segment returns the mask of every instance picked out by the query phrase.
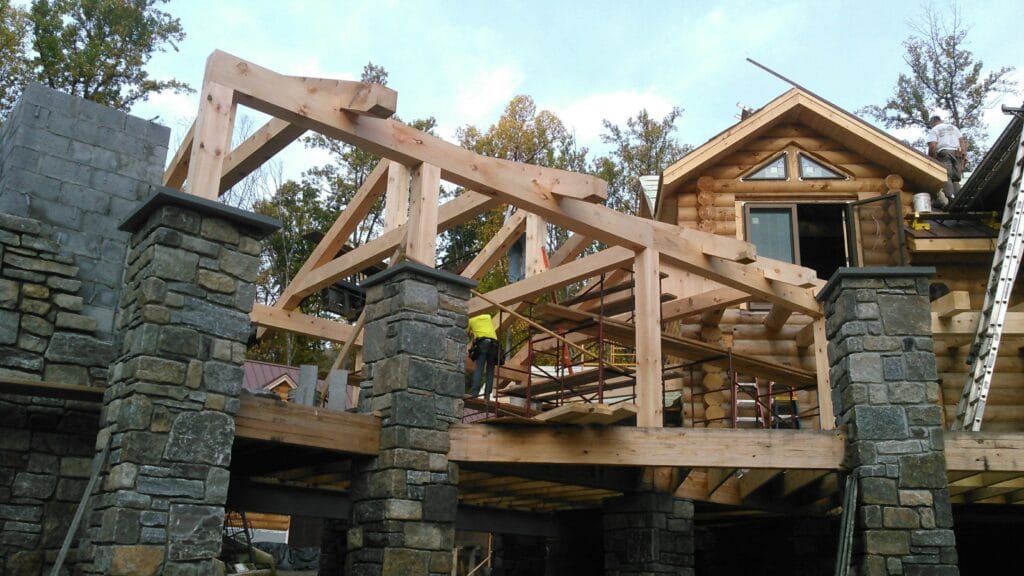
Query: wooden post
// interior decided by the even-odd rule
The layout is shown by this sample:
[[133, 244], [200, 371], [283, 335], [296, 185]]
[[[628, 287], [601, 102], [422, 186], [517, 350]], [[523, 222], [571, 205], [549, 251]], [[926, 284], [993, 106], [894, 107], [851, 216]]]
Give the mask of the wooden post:
[[815, 363], [816, 371], [820, 426], [822, 430], [831, 430], [835, 428], [835, 419], [833, 407], [829, 372], [828, 343], [826, 332], [825, 317], [813, 320], [813, 328]]
[[663, 403], [661, 385], [661, 362], [660, 279], [659, 254], [655, 249], [646, 249], [636, 253], [634, 269], [635, 293], [636, 359], [637, 427], [661, 427], [663, 423]]
[[547, 234], [546, 221], [541, 217], [531, 213], [527, 215], [526, 222], [525, 263], [525, 277], [533, 276], [548, 269], [546, 256], [546, 238]]
[[234, 90], [208, 80], [203, 87], [198, 115], [195, 125], [192, 149], [188, 165], [188, 192], [204, 198], [215, 199], [219, 197], [220, 184], [225, 158], [231, 150], [231, 144], [236, 107], [234, 100]]
[[436, 258], [436, 241], [440, 180], [440, 169], [436, 166], [423, 162], [414, 171], [410, 193], [410, 206], [406, 242], [405, 257], [430, 267], [434, 267]]
[[388, 167], [388, 177], [385, 201], [384, 232], [389, 231], [405, 223], [408, 216], [409, 204], [409, 192], [410, 174], [407, 166], [393, 161]]

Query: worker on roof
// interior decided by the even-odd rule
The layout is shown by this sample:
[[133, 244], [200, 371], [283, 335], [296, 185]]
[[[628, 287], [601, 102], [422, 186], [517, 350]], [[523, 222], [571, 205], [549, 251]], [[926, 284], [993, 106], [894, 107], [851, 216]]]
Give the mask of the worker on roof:
[[[470, 350], [470, 357], [474, 360], [475, 364], [470, 393], [472, 397], [480, 394], [482, 383], [484, 384], [484, 398], [489, 397], [492, 390], [495, 367], [498, 359], [498, 341], [492, 318], [489, 314], [480, 314], [469, 319], [467, 331], [474, 339]], [[482, 381], [482, 376], [486, 378]]]
[[959, 129], [951, 124], [943, 122], [941, 116], [934, 115], [930, 118], [927, 139], [929, 156], [935, 158], [945, 166], [947, 171], [947, 180], [942, 191], [938, 192], [936, 196], [936, 206], [942, 210], [953, 200], [960, 189], [960, 183], [965, 165], [967, 144]]

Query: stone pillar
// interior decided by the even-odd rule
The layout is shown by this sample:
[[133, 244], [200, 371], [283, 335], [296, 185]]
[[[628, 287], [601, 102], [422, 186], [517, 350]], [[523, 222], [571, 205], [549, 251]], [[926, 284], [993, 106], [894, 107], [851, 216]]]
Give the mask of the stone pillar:
[[896, 268], [844, 268], [837, 271], [818, 297], [825, 302], [832, 392], [837, 424], [847, 432], [846, 464], [858, 480], [859, 494], [853, 562], [859, 575], [958, 575], [954, 534], [945, 463], [940, 391], [933, 348], [927, 278], [934, 274], [934, 268]]
[[125, 337], [120, 357], [112, 366], [110, 385], [106, 391], [97, 448], [110, 443], [109, 469], [94, 503], [89, 537], [94, 547], [94, 560], [85, 573], [144, 576], [154, 574], [189, 576], [214, 573], [213, 559], [219, 556], [236, 411], [243, 376], [241, 365], [250, 331], [249, 314], [254, 298], [261, 237], [276, 228], [276, 221], [167, 189], [156, 194], [125, 222], [123, 228], [133, 232], [117, 322]]
[[457, 500], [458, 468], [448, 461], [448, 426], [461, 418], [466, 344], [466, 313], [469, 290], [476, 282], [407, 261], [364, 281], [367, 297], [364, 349], [366, 378], [361, 387], [358, 411], [378, 413], [382, 420], [380, 455], [361, 464], [354, 475], [352, 489], [353, 515], [348, 537], [347, 574], [354, 576], [450, 576]]
[[644, 576], [662, 574], [694, 576], [694, 540], [693, 519], [694, 509], [692, 501], [675, 497], [669, 493], [648, 491], [633, 493], [627, 493], [622, 496], [605, 500], [603, 505], [605, 576]]

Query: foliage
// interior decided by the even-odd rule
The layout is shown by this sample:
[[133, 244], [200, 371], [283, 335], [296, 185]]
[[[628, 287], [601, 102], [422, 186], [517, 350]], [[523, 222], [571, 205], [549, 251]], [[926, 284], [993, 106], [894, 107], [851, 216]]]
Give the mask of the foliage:
[[38, 52], [32, 63], [38, 80], [50, 86], [114, 108], [127, 110], [136, 102], [146, 100], [150, 94], [169, 89], [180, 91], [189, 89], [187, 85], [174, 79], [155, 80], [143, 69], [155, 52], [165, 52], [168, 47], [177, 51], [176, 44], [185, 37], [179, 20], [155, 7], [166, 0], [34, 0], [29, 13], [33, 28], [33, 48]]
[[[268, 199], [257, 201], [253, 207], [254, 211], [280, 220], [282, 228], [264, 241], [263, 265], [257, 281], [260, 299], [269, 302], [279, 296], [307, 259], [330, 222], [331, 213], [319, 201], [317, 189], [306, 184], [287, 181]], [[318, 340], [274, 332], [249, 351], [249, 357], [286, 364], [308, 363], [319, 364], [324, 363], [324, 350]], [[299, 307], [302, 312], [315, 315], [320, 312], [321, 300], [318, 295], [306, 299]]]
[[[509, 102], [498, 122], [483, 131], [469, 124], [456, 130], [456, 136], [462, 146], [482, 155], [548, 167], [581, 172], [585, 171], [588, 149], [579, 146], [573, 134], [555, 114], [546, 110], [539, 110], [531, 97], [519, 94]], [[488, 212], [473, 220], [446, 232], [441, 239], [447, 262], [466, 264], [471, 256], [480, 251], [488, 239], [494, 235], [504, 222], [505, 212], [499, 208]], [[480, 289], [485, 291], [506, 284], [508, 260], [503, 259], [494, 269], [481, 280]], [[551, 227], [547, 241], [549, 251], [553, 250], [564, 240], [565, 232], [556, 233]]]
[[639, 200], [643, 193], [639, 180], [640, 175], [660, 175], [664, 169], [681, 158], [693, 148], [687, 145], [681, 145], [673, 135], [676, 121], [682, 113], [681, 108], [675, 107], [661, 120], [653, 119], [647, 110], [643, 109], [634, 117], [628, 118], [624, 127], [617, 126], [607, 120], [603, 122], [605, 131], [601, 136], [602, 141], [613, 146], [609, 155], [597, 158], [592, 164], [592, 172], [609, 183], [607, 206], [626, 213], [636, 214]]
[[27, 52], [29, 29], [28, 14], [22, 9], [11, 5], [10, 0], [0, 0], [0, 119], [4, 118], [14, 106], [22, 88], [31, 76], [31, 67]]
[[[888, 128], [920, 128], [923, 134], [928, 128], [928, 120], [932, 114], [938, 112], [944, 120], [958, 127], [969, 142], [969, 156], [973, 163], [982, 154], [978, 145], [983, 143], [987, 135], [982, 116], [984, 109], [991, 105], [994, 97], [1009, 92], [1016, 84], [1009, 77], [1014, 67], [1004, 67], [985, 73], [983, 62], [975, 59], [972, 53], [967, 49], [969, 26], [963, 23], [958, 7], [952, 3], [947, 14], [941, 13], [931, 4], [926, 6], [920, 18], [911, 24], [912, 33], [903, 43], [905, 51], [904, 59], [910, 72], [900, 74], [895, 87], [895, 93], [882, 105], [872, 105], [859, 110], [881, 122]], [[923, 139], [916, 144], [921, 146]]]

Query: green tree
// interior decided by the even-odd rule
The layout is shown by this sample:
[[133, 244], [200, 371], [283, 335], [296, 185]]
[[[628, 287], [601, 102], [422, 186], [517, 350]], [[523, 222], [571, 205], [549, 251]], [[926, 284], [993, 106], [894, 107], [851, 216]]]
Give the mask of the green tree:
[[[318, 189], [307, 184], [287, 181], [269, 198], [255, 202], [254, 211], [278, 219], [282, 224], [282, 228], [264, 241], [261, 272], [257, 281], [259, 297], [267, 302], [274, 300], [291, 281], [312, 252], [323, 232], [330, 224], [330, 212], [321, 203]], [[320, 341], [290, 334], [274, 331], [249, 350], [249, 357], [286, 364], [309, 363], [325, 365], [325, 349]], [[304, 300], [300, 306], [301, 312], [316, 315], [321, 313], [321, 298], [317, 295]]]
[[168, 47], [176, 51], [177, 45], [185, 36], [179, 20], [156, 8], [168, 0], [33, 0], [30, 12], [33, 34], [33, 47], [38, 54], [31, 62], [37, 79], [51, 87], [115, 108], [127, 110], [136, 102], [146, 100], [150, 94], [165, 90], [188, 91], [188, 85], [174, 79], [160, 80], [152, 78], [144, 68], [155, 52], [165, 52]]
[[675, 123], [683, 111], [675, 106], [667, 115], [660, 120], [652, 117], [645, 108], [634, 117], [627, 118], [625, 126], [616, 125], [607, 120], [602, 121], [605, 129], [601, 137], [603, 142], [613, 147], [608, 155], [597, 158], [592, 165], [592, 172], [609, 183], [607, 205], [619, 211], [636, 215], [640, 196], [643, 192], [639, 180], [640, 175], [661, 175], [663, 170], [690, 151], [692, 147], [680, 144], [674, 135], [676, 128]]
[[[978, 148], [987, 138], [986, 127], [982, 118], [983, 110], [991, 105], [994, 97], [1012, 90], [1015, 84], [1009, 77], [1014, 68], [1006, 66], [985, 73], [982, 60], [976, 60], [967, 47], [970, 27], [964, 23], [957, 4], [950, 4], [947, 14], [942, 13], [932, 4], [928, 4], [918, 19], [910, 24], [912, 33], [903, 43], [905, 51], [904, 58], [910, 72], [900, 74], [897, 80], [894, 94], [881, 105], [873, 105], [863, 108], [858, 112], [869, 114], [888, 128], [920, 128], [922, 135], [928, 130], [928, 120], [933, 113], [940, 112], [946, 121], [958, 127], [970, 143], [969, 156], [973, 164], [983, 151]], [[914, 144], [923, 144], [923, 138]]]
[[0, 0], [0, 120], [4, 119], [29, 80], [35, 80], [56, 89], [115, 108], [127, 111], [134, 103], [146, 100], [151, 94], [170, 89], [179, 92], [191, 91], [187, 84], [174, 79], [160, 80], [151, 77], [145, 67], [154, 53], [175, 49], [185, 34], [178, 19], [156, 7], [168, 0], [34, 0], [28, 10], [12, 4], [10, 0]]
[[4, 119], [16, 102], [22, 88], [30, 77], [31, 67], [27, 52], [29, 25], [27, 13], [17, 6], [12, 6], [9, 0], [0, 0], [0, 120]]
[[[586, 170], [588, 149], [579, 146], [573, 134], [555, 114], [546, 110], [539, 110], [531, 97], [519, 94], [511, 100], [497, 122], [484, 131], [469, 125], [459, 128], [455, 133], [462, 146], [482, 155], [548, 167], [581, 172]], [[478, 252], [504, 222], [504, 210], [499, 208], [488, 212], [473, 220], [446, 232], [442, 237], [442, 246], [446, 253], [446, 260], [456, 268]], [[481, 290], [488, 290], [507, 283], [507, 260], [503, 259], [481, 282]], [[550, 250], [555, 248], [566, 236], [565, 232], [551, 227], [549, 231], [547, 242]]]

